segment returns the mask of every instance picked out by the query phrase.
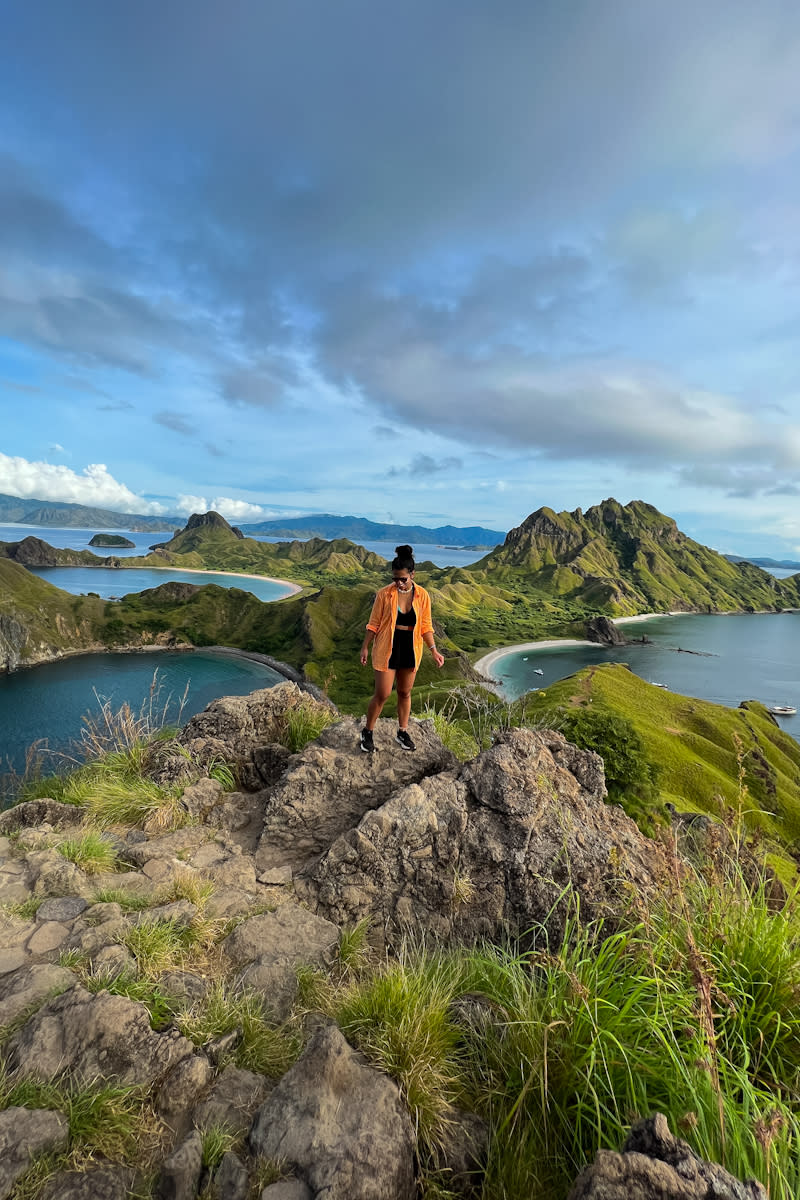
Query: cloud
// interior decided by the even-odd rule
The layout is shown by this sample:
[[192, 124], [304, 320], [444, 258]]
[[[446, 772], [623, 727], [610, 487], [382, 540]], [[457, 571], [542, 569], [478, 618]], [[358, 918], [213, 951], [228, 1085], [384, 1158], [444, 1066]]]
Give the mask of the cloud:
[[67, 453], [62, 445], [58, 443], [51, 443], [48, 448], [49, 451], [55, 453]]
[[196, 433], [196, 425], [190, 421], [180, 413], [169, 411], [159, 411], [153, 415], [153, 421], [163, 427], [175, 432], [186, 435], [192, 435]]
[[6, 389], [17, 391], [23, 394], [33, 394], [40, 393], [42, 389], [40, 387], [5, 378], [0, 378], [0, 386]]
[[202, 513], [212, 510], [218, 512], [228, 520], [233, 521], [261, 520], [266, 518], [270, 515], [263, 506], [226, 497], [214, 497], [208, 500], [204, 497], [184, 494], [179, 495], [176, 506], [176, 512], [183, 514], [190, 515], [194, 513]]
[[461, 459], [453, 456], [444, 458], [438, 461], [431, 456], [423, 453], [418, 453], [410, 461], [407, 466], [391, 467], [387, 473], [389, 477], [400, 477], [407, 476], [419, 478], [430, 477], [441, 473], [445, 473], [462, 468], [463, 464]]
[[0, 452], [0, 491], [15, 496], [75, 503], [133, 513], [158, 515], [164, 513], [164, 506], [159, 503], [146, 500], [112, 477], [104, 464], [88, 464], [80, 474], [64, 466], [26, 460], [21, 457], [11, 457]]

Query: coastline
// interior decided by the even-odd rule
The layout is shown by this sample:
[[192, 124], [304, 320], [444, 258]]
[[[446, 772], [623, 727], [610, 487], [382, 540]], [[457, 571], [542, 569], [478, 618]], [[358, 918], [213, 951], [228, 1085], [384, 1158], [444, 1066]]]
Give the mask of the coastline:
[[[501, 682], [496, 675], [492, 673], [492, 668], [505, 657], [515, 653], [563, 647], [586, 646], [596, 646], [601, 649], [603, 644], [583, 639], [556, 638], [500, 647], [491, 651], [472, 664], [474, 670], [487, 677], [495, 685], [500, 686]], [[613, 619], [614, 625], [630, 624], [665, 616], [687, 615], [683, 612], [671, 611], [666, 613], [660, 612], [641, 614]]]
[[[201, 568], [159, 566], [149, 565], [143, 568], [140, 563], [127, 567], [121, 563], [117, 566], [111, 567], [104, 563], [101, 568], [96, 568], [86, 564], [54, 564], [59, 569], [106, 569], [116, 571], [132, 569], [159, 571], [178, 571], [184, 574], [209, 574], [242, 579], [251, 579], [276, 583], [288, 588], [289, 590], [284, 598], [301, 593], [304, 588], [300, 585], [280, 578], [249, 573]], [[47, 567], [51, 564], [40, 564]]]

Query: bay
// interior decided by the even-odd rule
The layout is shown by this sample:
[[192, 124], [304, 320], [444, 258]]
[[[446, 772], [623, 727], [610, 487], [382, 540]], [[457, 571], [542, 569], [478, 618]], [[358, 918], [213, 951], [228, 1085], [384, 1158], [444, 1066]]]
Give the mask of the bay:
[[251, 593], [264, 602], [274, 601], [291, 594], [296, 590], [295, 586], [283, 581], [239, 575], [213, 572], [183, 571], [167, 567], [160, 569], [139, 568], [69, 567], [28, 567], [32, 573], [70, 594], [86, 594], [92, 591], [104, 599], [118, 599], [127, 594], [154, 588], [171, 581], [183, 582], [198, 586], [213, 584], [227, 588], [238, 588]]
[[282, 682], [284, 678], [264, 664], [237, 656], [210, 651], [164, 652], [138, 654], [104, 653], [80, 655], [6, 675], [0, 675], [0, 773], [24, 770], [26, 751], [34, 742], [44, 739], [49, 747], [45, 771], [59, 770], [81, 732], [83, 714], [99, 715], [101, 703], [107, 700], [115, 711], [126, 701], [138, 715], [144, 706], [165, 723], [183, 722], [222, 695], [241, 695]]
[[[588, 644], [514, 651], [495, 661], [492, 672], [505, 696], [513, 699], [535, 688], [539, 690], [587, 666], [609, 662], [626, 664], [640, 677], [682, 694], [735, 708], [744, 699], [755, 699], [767, 704], [790, 704], [800, 708], [800, 612], [756, 614], [658, 616], [620, 625], [627, 639], [646, 637], [652, 641], [612, 648]], [[784, 729], [800, 740], [800, 716], [778, 719]]]

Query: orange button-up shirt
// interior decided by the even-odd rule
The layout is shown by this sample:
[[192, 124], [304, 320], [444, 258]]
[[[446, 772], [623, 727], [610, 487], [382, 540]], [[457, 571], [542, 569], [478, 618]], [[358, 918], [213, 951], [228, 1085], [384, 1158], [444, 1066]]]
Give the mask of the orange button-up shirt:
[[[398, 609], [398, 593], [395, 584], [390, 584], [379, 591], [376, 595], [367, 629], [376, 634], [372, 647], [372, 665], [375, 670], [388, 670]], [[415, 659], [415, 666], [418, 670], [422, 658], [424, 643], [423, 638], [426, 633], [433, 632], [430, 597], [425, 589], [415, 584], [412, 599], [412, 607], [416, 615], [416, 623], [413, 630], [413, 644]]]

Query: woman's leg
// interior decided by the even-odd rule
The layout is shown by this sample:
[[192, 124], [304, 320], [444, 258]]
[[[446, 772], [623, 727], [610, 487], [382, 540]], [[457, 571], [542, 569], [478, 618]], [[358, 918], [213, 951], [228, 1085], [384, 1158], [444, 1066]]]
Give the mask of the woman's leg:
[[396, 676], [397, 704], [398, 722], [400, 730], [407, 730], [411, 709], [411, 695], [416, 673], [416, 668], [397, 669]]
[[378, 671], [374, 670], [375, 684], [374, 694], [370, 701], [366, 715], [365, 728], [372, 731], [385, 703], [391, 693], [396, 674], [394, 670]]

